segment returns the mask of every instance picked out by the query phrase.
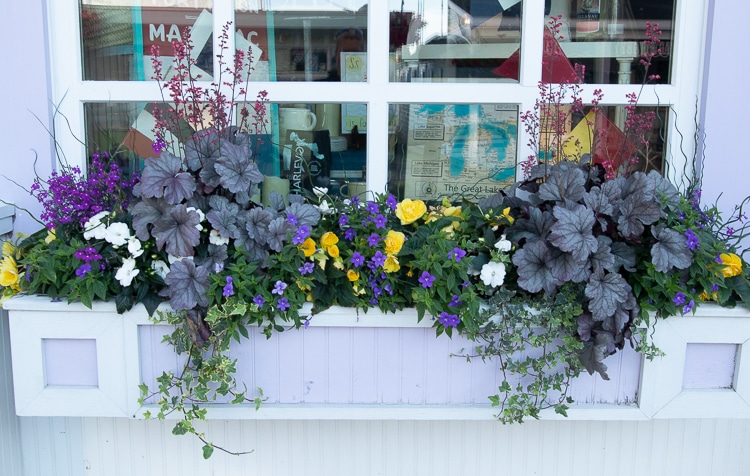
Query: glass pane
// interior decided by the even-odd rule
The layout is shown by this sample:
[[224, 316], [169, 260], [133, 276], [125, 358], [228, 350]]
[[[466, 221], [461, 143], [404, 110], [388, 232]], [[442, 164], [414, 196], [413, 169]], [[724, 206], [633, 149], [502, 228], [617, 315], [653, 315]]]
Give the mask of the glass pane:
[[83, 51], [83, 80], [152, 80], [152, 47], [157, 47], [168, 78], [173, 53], [172, 40], [182, 41], [185, 29], [190, 27], [192, 41], [194, 45], [192, 56], [196, 62], [193, 66], [193, 74], [202, 74], [204, 80], [210, 80], [213, 73], [212, 18], [211, 9], [213, 0], [192, 0], [188, 2], [149, 0], [80, 0], [81, 28]]
[[[670, 64], [675, 0], [547, 0], [547, 14], [560, 18], [557, 27], [548, 28], [545, 38], [545, 66], [543, 76], [544, 82], [560, 82], [561, 77], [565, 76], [568, 65], [585, 65], [584, 83], [600, 84], [640, 84], [644, 79], [644, 68], [641, 63], [641, 54], [650, 52], [654, 54], [647, 74], [660, 76], [649, 81], [659, 83], [670, 83]], [[660, 42], [656, 44], [648, 38], [647, 30], [652, 29], [658, 24]], [[558, 46], [568, 61], [559, 61], [555, 56]]]
[[366, 158], [366, 124], [367, 110], [364, 104], [302, 103], [296, 104], [274, 104], [270, 107], [269, 123], [267, 128], [268, 152], [260, 155], [259, 165], [263, 174], [282, 178], [280, 185], [293, 193], [318, 187], [326, 187], [330, 195], [349, 196], [365, 192]]
[[139, 123], [138, 119], [145, 106], [145, 103], [84, 103], [84, 117], [86, 128], [86, 136], [85, 140], [89, 164], [94, 154], [106, 155], [113, 157], [127, 177], [141, 169], [141, 158], [149, 157], [154, 154], [151, 150], [151, 129], [153, 122], [148, 126]]
[[238, 0], [236, 4], [237, 48], [252, 52], [253, 71], [249, 79], [259, 81], [366, 81], [367, 19], [367, 0]]
[[515, 82], [518, 78], [522, 0], [516, 0], [389, 0], [390, 16], [390, 49], [394, 66], [393, 82]]
[[390, 106], [389, 135], [389, 191], [401, 198], [436, 200], [446, 197], [453, 198], [464, 197], [476, 199], [492, 195], [509, 186], [515, 181], [516, 175], [518, 128], [518, 109], [517, 105], [493, 104], [396, 104]]

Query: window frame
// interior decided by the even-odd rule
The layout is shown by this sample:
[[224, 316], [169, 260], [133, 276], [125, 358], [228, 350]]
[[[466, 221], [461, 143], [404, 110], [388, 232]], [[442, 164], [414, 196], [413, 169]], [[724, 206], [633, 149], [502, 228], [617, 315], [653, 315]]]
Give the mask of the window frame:
[[[253, 82], [248, 84], [248, 92], [266, 90], [272, 103], [366, 103], [368, 124], [366, 177], [369, 190], [385, 191], [388, 174], [388, 108], [390, 104], [408, 103], [427, 104], [441, 103], [472, 104], [499, 103], [517, 105], [520, 112], [531, 110], [538, 96], [538, 86], [542, 70], [543, 22], [531, 20], [544, 18], [544, 2], [523, 1], [519, 83], [389, 83], [389, 6], [387, 1], [370, 1], [368, 5], [368, 83]], [[686, 166], [690, 166], [696, 150], [695, 141], [685, 139], [694, 137], [701, 99], [701, 85], [709, 0], [676, 0], [672, 45], [671, 83], [647, 86], [611, 84], [585, 84], [582, 89], [584, 99], [591, 98], [596, 88], [604, 91], [603, 105], [624, 104], [626, 94], [640, 91], [639, 105], [669, 106], [668, 141], [665, 145], [666, 175], [675, 183], [679, 183]], [[69, 164], [85, 167], [86, 150], [80, 141], [85, 137], [84, 102], [151, 102], [163, 100], [156, 81], [83, 81], [78, 0], [46, 0], [50, 36], [50, 70], [58, 157]], [[235, 0], [214, 0], [212, 8], [214, 32], [220, 31], [225, 22], [234, 20]], [[533, 152], [527, 147], [529, 137], [523, 127], [519, 127], [516, 165]], [[228, 47], [234, 51], [234, 38], [230, 36]], [[214, 35], [214, 50], [218, 50], [218, 35]], [[516, 167], [516, 177], [521, 178], [521, 167]], [[218, 66], [214, 57], [214, 70], [218, 71]]]

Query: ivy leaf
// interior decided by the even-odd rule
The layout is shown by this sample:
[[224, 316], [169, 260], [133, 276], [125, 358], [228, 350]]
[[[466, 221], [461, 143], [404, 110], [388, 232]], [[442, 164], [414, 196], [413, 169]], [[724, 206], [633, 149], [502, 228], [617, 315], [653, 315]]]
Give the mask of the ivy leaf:
[[286, 209], [287, 214], [293, 214], [297, 219], [298, 225], [316, 226], [321, 217], [319, 209], [312, 205], [300, 202], [292, 202]]
[[553, 218], [551, 213], [547, 211], [543, 211], [536, 207], [529, 208], [529, 218], [521, 218], [517, 219], [513, 226], [506, 229], [508, 237], [513, 241], [517, 242], [523, 239], [530, 241], [545, 239], [549, 232], [553, 222]]
[[223, 142], [221, 148], [221, 157], [216, 160], [215, 168], [220, 177], [221, 185], [225, 187], [230, 191], [234, 193], [250, 189], [253, 184], [260, 184], [263, 180], [263, 176], [256, 163], [251, 161], [247, 156], [243, 147], [227, 142]]
[[212, 456], [214, 448], [211, 444], [205, 444], [202, 448], [203, 459], [208, 459]]
[[175, 310], [188, 310], [192, 309], [196, 306], [206, 307], [208, 305], [206, 294], [209, 287], [208, 276], [208, 271], [205, 267], [196, 266], [192, 260], [184, 257], [183, 259], [176, 261], [171, 265], [170, 270], [165, 279], [169, 292], [171, 306]]
[[180, 158], [164, 150], [159, 157], [146, 159], [140, 182], [141, 186], [140, 191], [144, 196], [156, 198], [163, 197], [168, 203], [173, 205], [191, 197], [196, 188], [196, 182], [192, 175], [182, 170], [182, 164]]
[[562, 169], [558, 169], [557, 173], [554, 173], [548, 176], [546, 182], [541, 185], [539, 189], [539, 196], [542, 200], [549, 201], [562, 201], [577, 202], [581, 200], [585, 191], [585, 176], [582, 170], [577, 167], [570, 167]]
[[176, 205], [156, 223], [153, 230], [153, 234], [156, 239], [156, 244], [159, 249], [165, 248], [168, 253], [174, 256], [182, 257], [193, 256], [194, 252], [194, 247], [200, 243], [200, 233], [196, 227], [200, 221], [200, 217], [197, 212], [192, 210], [188, 211], [184, 205]]
[[618, 219], [618, 229], [623, 236], [632, 238], [640, 236], [644, 230], [644, 225], [649, 225], [657, 221], [661, 216], [661, 207], [653, 198], [644, 200], [643, 195], [630, 195], [625, 199], [620, 207], [620, 211], [621, 215]]
[[618, 304], [625, 303], [632, 294], [632, 289], [622, 276], [617, 273], [605, 273], [601, 271], [592, 274], [588, 283], [585, 289], [585, 295], [590, 299], [588, 306], [593, 318], [598, 321], [602, 321], [611, 316], [616, 312]]
[[687, 247], [685, 236], [663, 224], [652, 227], [652, 235], [659, 241], [651, 248], [652, 261], [657, 271], [664, 273], [669, 272], [673, 266], [678, 269], [687, 269], [692, 263], [692, 253]]
[[593, 214], [585, 206], [578, 204], [574, 204], [571, 210], [561, 206], [554, 207], [553, 214], [558, 221], [551, 228], [549, 238], [550, 242], [563, 251], [570, 252], [576, 261], [584, 261], [598, 248], [598, 242], [592, 233], [593, 225], [595, 221]]
[[547, 265], [549, 256], [549, 251], [547, 245], [544, 241], [527, 242], [527, 244], [515, 252], [512, 259], [513, 263], [518, 267], [518, 285], [524, 289], [532, 293], [536, 293], [543, 289], [549, 295], [553, 295], [557, 287], [560, 283], [553, 275]]

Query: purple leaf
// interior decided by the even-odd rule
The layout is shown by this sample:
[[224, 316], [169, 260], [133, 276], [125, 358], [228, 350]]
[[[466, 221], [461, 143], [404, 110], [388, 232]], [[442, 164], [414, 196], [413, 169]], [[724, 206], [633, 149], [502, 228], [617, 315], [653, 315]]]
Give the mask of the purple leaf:
[[166, 277], [165, 282], [169, 286], [170, 304], [174, 310], [188, 310], [193, 308], [197, 305], [204, 307], [208, 305], [206, 294], [209, 287], [208, 277], [208, 271], [205, 267], [196, 266], [191, 259], [186, 258], [172, 263], [169, 274]]
[[189, 173], [182, 171], [182, 164], [179, 158], [164, 150], [159, 157], [146, 159], [141, 178], [141, 194], [146, 197], [158, 198], [163, 197], [168, 203], [173, 205], [191, 197], [196, 187], [195, 179]]
[[199, 223], [200, 217], [195, 211], [189, 210], [183, 205], [176, 205], [156, 223], [152, 233], [156, 239], [157, 248], [162, 249], [166, 244], [166, 250], [169, 254], [179, 257], [194, 256], [194, 247], [200, 243], [200, 233], [196, 227]]

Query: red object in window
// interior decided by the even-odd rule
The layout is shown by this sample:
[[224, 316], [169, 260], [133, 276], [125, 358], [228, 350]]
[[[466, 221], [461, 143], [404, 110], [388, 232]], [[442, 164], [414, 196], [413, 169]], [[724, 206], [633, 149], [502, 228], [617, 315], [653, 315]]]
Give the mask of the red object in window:
[[[557, 41], [546, 27], [544, 33], [544, 43], [543, 60], [542, 81], [546, 83], [575, 83], [580, 81], [572, 64], [570, 62]], [[520, 47], [499, 66], [492, 71], [496, 76], [518, 80], [519, 78], [519, 67]]]
[[594, 141], [593, 160], [594, 163], [603, 164], [611, 160], [610, 169], [617, 170], [621, 166], [626, 164], [636, 151], [636, 146], [615, 123], [611, 121], [603, 111], [597, 110], [595, 114], [594, 125], [594, 131], [596, 131], [596, 137]]

